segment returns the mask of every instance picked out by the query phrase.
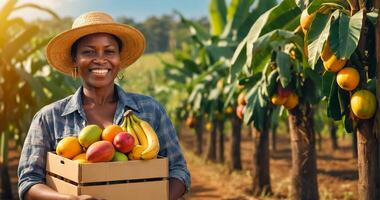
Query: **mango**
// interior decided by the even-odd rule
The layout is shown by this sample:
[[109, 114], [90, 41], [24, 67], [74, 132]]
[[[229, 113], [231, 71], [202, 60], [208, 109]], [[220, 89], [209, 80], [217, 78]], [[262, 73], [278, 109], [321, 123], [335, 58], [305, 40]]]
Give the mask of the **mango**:
[[92, 144], [97, 141], [101, 140], [102, 129], [99, 126], [95, 125], [88, 125], [81, 130], [78, 137], [79, 141], [79, 142], [83, 147], [87, 148]]
[[86, 159], [86, 153], [82, 153], [78, 155], [73, 158], [72, 160], [79, 163], [87, 163], [88, 161]]
[[113, 163], [115, 161], [128, 161], [128, 157], [124, 154], [120, 152], [116, 151], [114, 154], [113, 158], [112, 159]]
[[66, 137], [64, 138], [58, 142], [56, 149], [56, 150], [57, 155], [59, 155], [69, 159], [71, 159], [76, 156], [82, 152], [82, 148], [77, 138], [75, 137]]
[[86, 159], [90, 162], [106, 162], [111, 161], [114, 155], [115, 151], [115, 149], [112, 143], [108, 141], [98, 141], [96, 142], [95, 142], [88, 147], [86, 154]]

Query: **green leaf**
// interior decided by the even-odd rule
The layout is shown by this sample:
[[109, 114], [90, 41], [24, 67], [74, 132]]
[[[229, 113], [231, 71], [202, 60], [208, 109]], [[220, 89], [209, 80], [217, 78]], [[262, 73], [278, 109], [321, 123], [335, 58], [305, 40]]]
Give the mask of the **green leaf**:
[[180, 13], [177, 11], [174, 12], [179, 15], [182, 23], [188, 28], [192, 36], [195, 40], [201, 44], [202, 44], [207, 41], [211, 38], [210, 34], [199, 24], [195, 22], [188, 20]]
[[347, 1], [337, 0], [313, 0], [309, 5], [307, 9], [308, 9], [308, 13], [313, 13], [315, 12], [323, 6], [328, 6], [334, 8], [349, 8], [349, 5], [345, 2]]
[[335, 80], [335, 74], [334, 77], [334, 81], [332, 81], [330, 93], [328, 100], [327, 111], [328, 118], [329, 117], [335, 120], [339, 120], [342, 118], [342, 114], [341, 112], [339, 99], [338, 95], [339, 89], [338, 91], [338, 86]]
[[353, 123], [350, 117], [346, 115], [344, 115], [343, 119], [344, 123], [344, 127], [346, 132], [348, 133], [352, 133], [354, 132]]
[[249, 14], [245, 19], [241, 26], [239, 27], [237, 32], [238, 36], [238, 40], [246, 36], [250, 29], [250, 28], [263, 13], [274, 7], [277, 3], [277, 1], [275, 0], [258, 0], [258, 2], [255, 7], [251, 10]]
[[277, 78], [279, 74], [277, 69], [273, 70], [268, 76], [267, 81], [267, 92], [266, 92], [268, 96], [269, 97], [273, 96], [276, 93], [277, 89]]
[[253, 4], [253, 0], [231, 0], [229, 7], [228, 5], [227, 18], [227, 24], [224, 30], [222, 38], [225, 38], [238, 29], [247, 17], [249, 13], [249, 7], [250, 9], [252, 2]]
[[291, 63], [290, 58], [288, 54], [281, 51], [277, 51], [276, 54], [276, 63], [278, 67], [279, 75], [281, 83], [281, 85], [286, 88], [291, 81]]
[[308, 35], [308, 57], [309, 65], [313, 70], [318, 60], [323, 49], [323, 46], [329, 35], [331, 17], [330, 17], [326, 15], [317, 13], [317, 14], [310, 28]]
[[210, 24], [211, 28], [211, 34], [214, 35], [218, 36], [219, 35], [222, 33], [225, 26], [227, 19], [226, 21], [227, 11], [226, 4], [225, 0], [210, 0], [209, 5]]
[[239, 74], [243, 67], [246, 63], [246, 47], [245, 42], [246, 40], [244, 39], [238, 46], [234, 53], [234, 54], [231, 60], [229, 77], [228, 78], [229, 82], [233, 82]]
[[[255, 55], [252, 59], [252, 70], [255, 70], [256, 67], [262, 67], [259, 69], [262, 69], [265, 65], [270, 57], [273, 47], [277, 47], [279, 45], [292, 42], [296, 44], [297, 45], [302, 45], [303, 43], [303, 39], [298, 35], [297, 35], [290, 31], [282, 30], [276, 30], [271, 32], [270, 32], [258, 38], [252, 45], [251, 50], [253, 55]], [[251, 61], [247, 59], [247, 62]]]
[[[253, 43], [262, 35], [266, 33], [281, 27], [286, 23], [282, 20], [285, 14], [290, 20], [294, 17], [299, 15], [300, 11], [296, 4], [295, 4], [294, 0], [283, 0], [279, 5], [273, 8], [261, 15], [251, 28], [247, 36], [247, 65], [250, 66], [253, 55], [253, 51], [250, 49], [253, 49]], [[262, 31], [267, 25], [266, 32]]]
[[341, 12], [339, 19], [334, 21], [331, 26], [330, 31], [330, 38], [329, 40], [331, 49], [335, 53], [338, 58], [343, 59], [349, 59], [351, 55], [355, 50], [357, 46], [359, 40], [362, 27], [363, 10], [361, 10], [351, 17], [348, 16]]
[[368, 20], [375, 26], [377, 24], [378, 12], [372, 11], [373, 12], [368, 12], [366, 15]]
[[326, 71], [322, 76], [322, 95], [328, 97], [330, 94], [332, 82], [335, 82], [335, 74], [330, 72], [328, 72]]

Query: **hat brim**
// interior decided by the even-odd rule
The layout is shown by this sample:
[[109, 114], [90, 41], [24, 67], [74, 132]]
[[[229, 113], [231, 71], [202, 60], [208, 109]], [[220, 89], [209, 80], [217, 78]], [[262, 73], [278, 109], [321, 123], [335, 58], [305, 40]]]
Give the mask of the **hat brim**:
[[142, 33], [136, 29], [130, 26], [124, 24], [112, 23], [107, 23], [103, 24], [94, 24], [72, 29], [67, 31], [63, 32], [52, 39], [48, 44], [46, 50], [46, 55], [48, 63], [53, 67], [59, 71], [63, 73], [71, 76], [73, 71], [74, 65], [71, 55], [71, 48], [75, 41], [84, 36], [95, 33], [107, 33], [112, 34], [116, 36], [121, 40], [122, 44], [122, 48], [120, 54], [120, 58], [121, 68], [126, 68], [137, 60], [143, 53], [145, 49], [145, 39]]

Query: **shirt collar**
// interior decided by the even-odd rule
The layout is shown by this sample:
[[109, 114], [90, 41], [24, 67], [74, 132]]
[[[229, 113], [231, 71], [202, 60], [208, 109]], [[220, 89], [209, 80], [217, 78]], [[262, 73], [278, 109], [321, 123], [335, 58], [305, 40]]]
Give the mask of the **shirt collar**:
[[[83, 110], [82, 96], [83, 92], [83, 86], [82, 86], [77, 89], [77, 90], [71, 97], [70, 99], [66, 105], [61, 116], [67, 115], [73, 112], [78, 111], [79, 111], [80, 114]], [[136, 102], [129, 93], [125, 92], [121, 87], [115, 84], [115, 88], [118, 96], [118, 107], [120, 106], [125, 109], [125, 107], [128, 107], [137, 112], [139, 112], [139, 108]]]

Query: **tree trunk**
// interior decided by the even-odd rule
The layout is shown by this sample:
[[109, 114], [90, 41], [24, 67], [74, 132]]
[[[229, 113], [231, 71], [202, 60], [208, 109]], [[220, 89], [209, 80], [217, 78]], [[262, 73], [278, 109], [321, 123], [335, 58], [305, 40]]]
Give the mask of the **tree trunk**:
[[330, 131], [331, 142], [332, 148], [333, 150], [337, 150], [339, 148], [337, 138], [337, 128], [333, 121], [330, 121], [329, 127]]
[[233, 114], [231, 122], [232, 122], [232, 128], [231, 145], [231, 149], [230, 153], [231, 159], [231, 164], [230, 169], [233, 170], [240, 170], [242, 169], [241, 162], [241, 136], [242, 122], [237, 116]]
[[352, 134], [352, 152], [353, 158], [356, 158], [354, 159], [358, 158], [358, 151], [357, 140], [357, 136], [356, 134]]
[[195, 130], [197, 143], [196, 141], [196, 151], [195, 151], [198, 156], [201, 156], [203, 153], [203, 133], [204, 129], [203, 122], [203, 117], [197, 117], [196, 119]]
[[217, 155], [218, 160], [216, 160], [220, 163], [224, 163], [225, 160], [224, 149], [225, 138], [224, 133], [224, 118], [217, 120], [217, 129], [219, 134], [218, 149], [218, 157]]
[[271, 137], [272, 135], [271, 140], [271, 146], [273, 151], [277, 150], [276, 149], [276, 137], [277, 125], [278, 127], [277, 122], [276, 124], [272, 124], [271, 131]]
[[315, 200], [319, 199], [317, 177], [316, 155], [315, 146], [315, 136], [313, 124], [313, 112], [311, 106], [307, 104], [305, 105], [300, 105], [299, 108], [301, 109], [294, 109], [290, 112], [288, 117], [289, 123], [291, 143], [292, 153], [292, 170], [290, 198], [293, 200]]
[[1, 153], [0, 164], [0, 171], [1, 175], [0, 182], [0, 199], [12, 199], [12, 191], [11, 184], [8, 167], [8, 161], [7, 163], [8, 157], [8, 133], [6, 132], [0, 132], [0, 140], [1, 144], [0, 148]]
[[207, 160], [214, 161], [215, 163], [216, 159], [216, 147], [217, 131], [216, 120], [213, 120], [212, 124], [213, 124], [212, 130], [210, 134], [209, 135], [209, 140], [207, 156], [206, 155]]
[[258, 131], [251, 123], [251, 128], [253, 135], [253, 156], [252, 171], [252, 176], [253, 184], [252, 182], [253, 196], [258, 197], [264, 194], [270, 194], [271, 192], [270, 176], [269, 159], [269, 136], [268, 129], [261, 131], [263, 132]]
[[377, 140], [373, 131], [373, 120], [363, 120], [358, 123], [357, 135], [358, 139], [358, 171], [359, 175], [358, 186], [358, 195], [360, 200], [367, 200], [378, 199], [380, 198], [379, 191], [379, 183], [378, 176], [379, 172], [378, 161], [379, 160], [378, 147], [379, 146]]
[[[375, 124], [373, 124], [373, 120], [362, 120], [358, 122], [357, 131], [358, 165], [358, 173], [359, 177], [358, 184], [358, 196], [360, 200], [365, 200], [380, 199], [380, 151], [380, 136], [379, 132], [380, 124], [380, 119], [379, 108], [377, 108], [375, 119]], [[370, 55], [375, 47], [376, 69], [376, 74], [377, 84], [380, 79], [380, 22], [379, 24], [380, 14], [378, 17], [378, 22], [374, 31], [375, 35], [375, 46], [373, 46], [374, 41], [371, 41], [371, 37], [367, 35], [362, 37], [365, 33], [372, 33], [373, 29], [365, 23], [367, 31], [363, 31], [359, 43], [360, 52], [364, 52], [365, 49], [368, 49]], [[380, 102], [380, 90], [378, 86], [376, 88], [376, 94], [377, 102]], [[379, 1], [374, 0], [375, 7], [379, 9], [380, 5]], [[367, 39], [367, 42], [362, 41]], [[365, 48], [365, 43], [368, 48]]]

